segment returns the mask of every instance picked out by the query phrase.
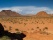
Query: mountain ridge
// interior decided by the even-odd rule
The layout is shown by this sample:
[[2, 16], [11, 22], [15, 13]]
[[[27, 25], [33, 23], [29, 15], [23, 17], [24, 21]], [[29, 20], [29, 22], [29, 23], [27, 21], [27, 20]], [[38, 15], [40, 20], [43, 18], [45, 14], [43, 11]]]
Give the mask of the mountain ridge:
[[10, 10], [2, 10], [0, 13], [0, 17], [11, 17], [20, 16], [20, 14]]
[[48, 17], [53, 16], [52, 14], [47, 14], [47, 12], [43, 11], [41, 11], [36, 14], [30, 14], [22, 15], [16, 12], [9, 10], [2, 10], [0, 13], [0, 17], [13, 17], [24, 16], [30, 16], [41, 17]]

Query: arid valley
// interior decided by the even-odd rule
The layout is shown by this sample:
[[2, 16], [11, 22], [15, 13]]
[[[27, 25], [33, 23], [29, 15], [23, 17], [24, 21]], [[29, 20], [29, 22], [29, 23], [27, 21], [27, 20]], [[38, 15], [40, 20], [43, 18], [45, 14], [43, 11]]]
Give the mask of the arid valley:
[[[28, 16], [30, 15], [26, 16], [21, 15], [18, 13], [14, 12], [10, 10], [4, 10], [0, 12], [0, 13], [4, 13], [0, 15], [0, 22], [2, 25], [5, 31], [7, 31], [11, 33], [23, 33], [27, 36], [22, 39], [24, 40], [53, 40], [53, 15], [51, 13], [51, 15], [45, 12], [46, 11], [41, 11], [34, 15]], [[12, 15], [8, 13], [10, 13], [14, 14]], [[2, 15], [5, 14], [4, 16]], [[15, 40], [16, 40], [16, 39], [15, 38]]]
[[53, 40], [53, 0], [0, 0], [0, 40]]

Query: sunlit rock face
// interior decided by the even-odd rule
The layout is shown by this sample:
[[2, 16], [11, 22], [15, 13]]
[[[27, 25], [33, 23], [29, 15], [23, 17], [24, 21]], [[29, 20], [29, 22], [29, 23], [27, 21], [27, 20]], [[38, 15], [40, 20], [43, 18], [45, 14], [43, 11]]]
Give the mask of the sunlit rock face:
[[45, 11], [41, 11], [37, 13], [36, 16], [39, 17], [49, 17], [49, 16]]

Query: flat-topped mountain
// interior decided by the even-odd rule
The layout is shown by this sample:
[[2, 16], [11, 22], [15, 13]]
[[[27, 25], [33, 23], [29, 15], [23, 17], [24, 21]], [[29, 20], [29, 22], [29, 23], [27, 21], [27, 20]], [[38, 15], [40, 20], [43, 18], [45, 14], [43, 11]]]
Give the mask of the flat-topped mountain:
[[20, 16], [20, 14], [10, 10], [2, 10], [0, 13], [0, 17], [7, 17], [5, 16], [10, 17]]

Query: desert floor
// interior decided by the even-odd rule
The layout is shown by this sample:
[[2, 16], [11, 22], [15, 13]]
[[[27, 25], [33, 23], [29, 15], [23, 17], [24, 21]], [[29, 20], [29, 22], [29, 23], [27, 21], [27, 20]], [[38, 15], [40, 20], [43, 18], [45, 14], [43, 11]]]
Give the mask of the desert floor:
[[1, 22], [4, 28], [4, 30], [7, 30], [12, 33], [21, 32], [25, 33], [26, 34], [26, 38], [25, 36], [24, 40], [53, 40], [53, 17], [8, 17], [4, 18], [0, 18], [0, 24]]

